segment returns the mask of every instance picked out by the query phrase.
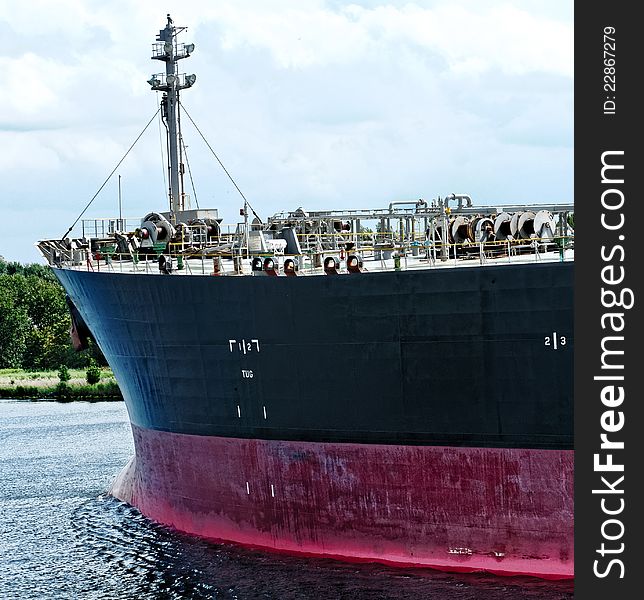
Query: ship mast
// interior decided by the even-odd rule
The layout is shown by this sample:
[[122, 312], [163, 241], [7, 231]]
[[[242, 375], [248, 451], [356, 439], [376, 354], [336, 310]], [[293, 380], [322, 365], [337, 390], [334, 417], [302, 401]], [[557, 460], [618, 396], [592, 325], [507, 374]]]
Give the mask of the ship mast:
[[153, 91], [162, 91], [163, 95], [161, 103], [162, 113], [167, 131], [169, 183], [169, 202], [172, 221], [176, 223], [177, 214], [185, 209], [185, 195], [183, 185], [183, 176], [184, 168], [180, 158], [180, 150], [181, 136], [179, 114], [179, 91], [191, 87], [196, 80], [196, 74], [187, 75], [178, 73], [178, 60], [189, 57], [194, 50], [194, 44], [178, 44], [175, 37], [187, 27], [176, 27], [168, 13], [166, 27], [160, 31], [157, 37], [157, 42], [153, 44], [152, 59], [165, 62], [165, 73], [155, 74], [148, 81]]

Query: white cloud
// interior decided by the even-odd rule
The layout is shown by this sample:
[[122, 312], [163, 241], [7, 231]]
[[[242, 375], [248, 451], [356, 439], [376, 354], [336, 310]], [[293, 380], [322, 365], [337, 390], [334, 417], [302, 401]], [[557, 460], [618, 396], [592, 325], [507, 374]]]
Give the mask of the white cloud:
[[513, 74], [540, 71], [572, 76], [572, 25], [537, 16], [509, 5], [496, 6], [481, 12], [451, 4], [441, 4], [434, 8], [423, 8], [413, 3], [396, 6], [390, 4], [368, 8], [351, 4], [336, 11], [320, 6], [314, 9], [300, 7], [278, 12], [222, 3], [222, 8], [215, 16], [224, 31], [223, 44], [228, 50], [247, 45], [269, 49], [279, 67], [300, 68], [308, 66], [361, 61], [370, 55], [407, 45], [414, 45], [419, 53], [430, 52], [445, 59], [447, 68], [468, 73], [474, 66], [477, 71], [496, 69]]
[[[197, 75], [197, 85], [182, 97], [188, 109], [253, 204], [264, 214], [302, 204], [312, 208], [385, 204], [394, 199], [467, 191], [480, 201], [535, 201], [556, 188], [560, 201], [572, 201], [572, 91], [573, 39], [570, 3], [421, 0], [410, 2], [294, 0], [185, 0], [173, 15], [176, 24], [190, 27], [181, 40], [196, 42], [196, 53], [180, 67]], [[0, 0], [0, 23], [6, 43], [0, 53], [2, 112], [0, 116], [0, 143], [11, 151], [0, 154], [0, 173], [9, 192], [0, 202], [3, 212], [8, 198], [23, 197], [10, 216], [47, 203], [61, 207], [52, 213], [56, 231], [66, 229], [65, 214], [71, 222], [158, 107], [158, 100], [145, 83], [151, 73], [162, 70], [163, 65], [148, 59], [157, 31], [165, 25], [165, 14], [153, 0], [76, 0], [13, 2]], [[121, 168], [132, 211], [145, 212], [164, 203], [158, 125], [154, 124]], [[201, 204], [217, 204], [225, 216], [233, 219], [239, 202], [236, 192], [185, 119], [184, 128]], [[53, 222], [41, 222], [29, 235], [47, 236]], [[97, 198], [97, 211], [111, 207], [113, 198]], [[11, 258], [11, 251], [0, 246], [0, 253]]]
[[51, 111], [55, 112], [60, 98], [60, 90], [65, 88], [68, 84], [73, 72], [71, 68], [61, 65], [50, 59], [29, 52], [15, 59], [0, 58], [0, 71], [4, 74], [2, 86], [2, 97], [6, 99], [5, 114], [9, 116], [14, 126], [19, 126], [25, 123], [47, 123], [51, 118]]
[[62, 164], [56, 150], [39, 140], [37, 136], [18, 131], [0, 131], [0, 146], [6, 151], [0, 152], [0, 173], [4, 173], [5, 177], [9, 177], [19, 169], [24, 169], [28, 158], [29, 172], [49, 172], [56, 171]]

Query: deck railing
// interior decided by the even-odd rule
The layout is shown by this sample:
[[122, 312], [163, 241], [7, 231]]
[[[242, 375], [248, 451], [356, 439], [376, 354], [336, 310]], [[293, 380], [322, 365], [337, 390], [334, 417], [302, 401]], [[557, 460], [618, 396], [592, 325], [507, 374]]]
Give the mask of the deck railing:
[[394, 243], [365, 245], [353, 250], [339, 249], [308, 250], [299, 255], [270, 252], [255, 252], [248, 256], [241, 255], [238, 248], [209, 254], [199, 251], [187, 252], [178, 244], [169, 244], [164, 252], [119, 253], [114, 246], [105, 246], [94, 252], [82, 247], [68, 248], [61, 240], [50, 240], [39, 243], [39, 247], [52, 266], [97, 271], [156, 274], [165, 272], [160, 266], [160, 258], [167, 272], [191, 275], [247, 275], [251, 273], [250, 267], [251, 257], [275, 258], [279, 271], [284, 260], [291, 258], [296, 261], [299, 275], [324, 274], [322, 263], [326, 257], [335, 256], [346, 269], [345, 260], [353, 254], [359, 257], [366, 271], [385, 271], [480, 265], [521, 262], [562, 261], [574, 260], [574, 235], [551, 238], [455, 243], [444, 244], [426, 241], [421, 245]]

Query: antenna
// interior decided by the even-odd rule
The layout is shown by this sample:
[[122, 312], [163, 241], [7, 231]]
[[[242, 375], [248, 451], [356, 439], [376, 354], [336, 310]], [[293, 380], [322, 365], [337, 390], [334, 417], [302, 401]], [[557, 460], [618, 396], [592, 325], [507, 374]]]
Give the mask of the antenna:
[[121, 184], [121, 176], [119, 173], [118, 178], [118, 192], [119, 214], [119, 230], [122, 231], [125, 229], [123, 222], [122, 215], [122, 207]]
[[153, 46], [152, 59], [164, 61], [166, 66], [165, 73], [154, 74], [148, 81], [153, 91], [164, 91], [162, 102], [168, 135], [170, 184], [169, 189], [169, 198], [171, 217], [172, 222], [176, 224], [176, 217], [177, 213], [184, 210], [183, 170], [182, 157], [180, 146], [181, 133], [179, 113], [179, 91], [190, 87], [196, 82], [196, 75], [179, 74], [177, 66], [179, 60], [190, 56], [194, 49], [194, 44], [179, 44], [176, 40], [178, 33], [184, 31], [187, 27], [175, 27], [172, 19], [168, 13], [166, 27], [160, 31], [157, 37], [157, 41]]

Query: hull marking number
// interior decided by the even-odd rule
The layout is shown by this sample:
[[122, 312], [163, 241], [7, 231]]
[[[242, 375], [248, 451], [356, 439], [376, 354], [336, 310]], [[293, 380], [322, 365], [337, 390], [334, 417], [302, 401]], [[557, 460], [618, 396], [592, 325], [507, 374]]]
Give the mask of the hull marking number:
[[567, 340], [566, 336], [561, 335], [556, 332], [552, 332], [553, 335], [545, 336], [544, 341], [544, 346], [550, 347], [555, 350], [562, 348], [567, 345]]
[[244, 340], [239, 341], [235, 339], [229, 339], [229, 349], [231, 353], [235, 351], [235, 349], [245, 355], [254, 352], [260, 353], [260, 344], [258, 339], [252, 339], [249, 341]]

